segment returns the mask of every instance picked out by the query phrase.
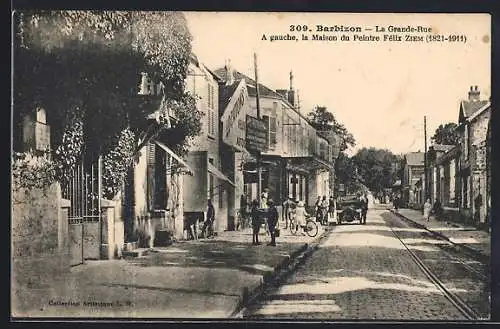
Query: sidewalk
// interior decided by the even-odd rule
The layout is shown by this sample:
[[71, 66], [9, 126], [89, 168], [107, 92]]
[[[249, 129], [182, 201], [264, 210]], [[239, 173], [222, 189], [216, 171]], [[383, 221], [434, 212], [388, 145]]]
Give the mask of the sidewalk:
[[290, 232], [283, 229], [275, 247], [267, 246], [270, 237], [261, 234], [262, 245], [253, 246], [251, 230], [232, 232], [225, 232], [213, 239], [179, 242], [169, 247], [155, 248], [141, 257], [118, 260], [88, 261], [83, 265], [73, 267], [63, 280], [51, 282], [50, 286], [22, 290], [24, 312], [16, 312], [13, 304], [13, 316], [60, 317], [115, 317], [140, 318], [226, 318], [238, 310], [249, 296], [278, 270], [307, 249], [309, 245], [321, 236], [324, 231], [322, 227], [315, 238], [304, 236], [291, 236]]
[[[399, 215], [448, 240], [456, 245], [460, 245], [479, 254], [488, 259], [491, 257], [491, 237], [489, 233], [471, 226], [466, 226], [456, 223], [443, 221], [439, 221], [431, 217], [430, 221], [424, 220], [421, 212], [413, 209], [399, 209]], [[390, 210], [394, 213], [396, 212], [392, 209]]]

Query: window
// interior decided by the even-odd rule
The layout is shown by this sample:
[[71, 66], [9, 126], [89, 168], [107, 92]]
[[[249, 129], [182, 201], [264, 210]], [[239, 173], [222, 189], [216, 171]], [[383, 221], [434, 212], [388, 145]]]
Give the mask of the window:
[[207, 127], [208, 127], [207, 131], [209, 136], [214, 137], [216, 134], [216, 124], [217, 120], [215, 111], [214, 94], [214, 87], [209, 83], [208, 82], [207, 104], [208, 110], [207, 121]]
[[469, 128], [467, 124], [466, 124], [464, 128], [464, 151], [465, 159], [468, 159], [469, 155]]
[[264, 121], [267, 122], [268, 128], [268, 132], [269, 148], [274, 149], [277, 143], [277, 121], [276, 117], [264, 116], [263, 117]]

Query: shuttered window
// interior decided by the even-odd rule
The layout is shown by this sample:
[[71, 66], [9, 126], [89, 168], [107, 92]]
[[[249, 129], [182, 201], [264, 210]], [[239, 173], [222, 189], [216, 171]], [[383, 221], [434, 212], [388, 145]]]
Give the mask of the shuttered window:
[[277, 143], [277, 121], [276, 117], [264, 116], [263, 117], [264, 121], [267, 123], [268, 129], [268, 138], [269, 144], [268, 144], [270, 149], [274, 149]]
[[212, 137], [215, 137], [216, 133], [216, 125], [217, 119], [215, 111], [215, 93], [214, 88], [209, 82], [208, 84], [207, 106], [208, 108], [207, 123], [208, 135]]
[[154, 211], [154, 202], [155, 188], [156, 190], [155, 183], [155, 171], [156, 155], [155, 157], [156, 151], [155, 144], [151, 142], [147, 144], [146, 154], [147, 152], [147, 205], [148, 211]]
[[166, 209], [167, 207], [168, 196], [167, 179], [167, 174], [166, 170], [167, 166], [167, 157], [164, 151], [158, 148], [155, 143], [148, 143], [146, 152], [147, 154], [147, 203], [148, 211], [152, 211], [156, 209]]

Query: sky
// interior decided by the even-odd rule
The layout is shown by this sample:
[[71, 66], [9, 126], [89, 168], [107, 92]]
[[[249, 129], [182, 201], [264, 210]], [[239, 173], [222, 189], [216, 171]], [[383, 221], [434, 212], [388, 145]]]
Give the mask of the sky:
[[[293, 70], [294, 86], [299, 91], [301, 112], [306, 114], [316, 106], [326, 106], [335, 116], [355, 137], [357, 145], [347, 153], [353, 154], [361, 147], [386, 148], [397, 154], [415, 151], [424, 150], [424, 116], [426, 116], [428, 142], [439, 124], [458, 121], [459, 102], [468, 97], [467, 93], [471, 85], [477, 85], [481, 93], [481, 99], [489, 99], [491, 91], [491, 19], [488, 14], [402, 14], [318, 13], [185, 12], [188, 26], [193, 36], [193, 49], [199, 60], [212, 69], [223, 67], [228, 58], [233, 68], [253, 78], [253, 54], [257, 53], [259, 82], [273, 89], [287, 89], [289, 85], [289, 72]], [[413, 42], [365, 41], [353, 40], [355, 34], [379, 36], [397, 34], [404, 39], [406, 34], [422, 36], [433, 35], [449, 36], [454, 35], [465, 37], [465, 42]], [[316, 32], [316, 25], [331, 26], [361, 27], [362, 32]], [[419, 26], [430, 28], [432, 32], [388, 32], [390, 26], [400, 27]], [[270, 41], [270, 36], [287, 35], [296, 35], [298, 41]], [[337, 41], [311, 41], [313, 34], [337, 36]], [[290, 32], [290, 25], [308, 26], [308, 32]], [[339, 41], [342, 34], [349, 36], [350, 41]], [[375, 32], [376, 26], [385, 28], [387, 32]], [[302, 34], [308, 35], [309, 41], [302, 40]]]

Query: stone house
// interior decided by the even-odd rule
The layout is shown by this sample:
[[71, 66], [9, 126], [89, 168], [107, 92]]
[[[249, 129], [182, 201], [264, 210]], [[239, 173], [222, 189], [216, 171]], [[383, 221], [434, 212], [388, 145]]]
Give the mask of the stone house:
[[460, 104], [457, 130], [460, 136], [460, 148], [459, 171], [458, 175], [460, 180], [461, 189], [459, 205], [460, 211], [465, 219], [481, 226], [487, 226], [487, 182], [488, 180], [486, 166], [487, 136], [491, 113], [491, 104], [489, 100], [480, 100], [480, 92], [477, 86], [471, 86], [469, 91], [467, 100], [462, 100]]

